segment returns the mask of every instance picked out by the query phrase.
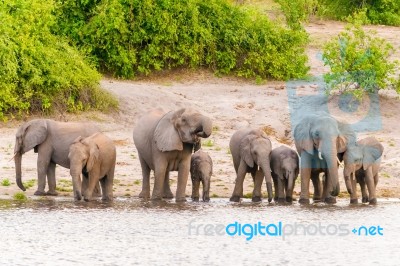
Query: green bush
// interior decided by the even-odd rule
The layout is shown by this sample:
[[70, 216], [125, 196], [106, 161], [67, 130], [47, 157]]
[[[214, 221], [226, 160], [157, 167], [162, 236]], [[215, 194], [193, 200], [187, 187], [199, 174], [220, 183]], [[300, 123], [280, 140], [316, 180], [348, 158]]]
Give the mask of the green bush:
[[304, 21], [308, 21], [310, 15], [315, 14], [318, 8], [318, 0], [276, 0], [276, 2], [280, 4], [282, 12], [284, 13], [287, 22], [290, 27], [295, 28], [302, 28], [300, 23]]
[[357, 13], [361, 12], [365, 12], [367, 18], [366, 23], [377, 24], [391, 25], [396, 26], [400, 26], [400, 0], [318, 0], [318, 10], [317, 14], [323, 17], [333, 19], [346, 20], [350, 17]]
[[57, 0], [58, 6], [56, 11], [58, 22], [53, 30], [69, 37], [81, 49], [88, 54], [102, 71], [109, 72], [118, 77], [131, 78], [139, 74], [146, 75], [154, 71], [179, 67], [206, 67], [223, 74], [233, 73], [239, 76], [281, 79], [303, 77], [308, 71], [306, 64], [307, 58], [304, 52], [308, 34], [298, 29], [290, 29], [269, 20], [260, 12], [233, 5], [225, 0], [190, 0], [186, 1], [174, 0], [137, 0], [127, 1], [121, 0], [93, 1]]
[[[6, 119], [7, 114], [15, 114], [20, 115], [35, 112], [49, 113], [56, 109], [63, 111], [71, 111], [84, 110], [90, 108], [107, 108], [111, 106], [116, 106], [116, 101], [108, 96], [101, 96], [99, 85], [100, 76], [95, 69], [88, 64], [85, 59], [77, 49], [69, 45], [67, 41], [51, 33], [51, 29], [56, 21], [53, 13], [55, 4], [51, 1], [27, 0], [5, 0], [0, 2], [0, 92], [0, 119]], [[101, 104], [95, 101], [101, 97]]]
[[392, 51], [393, 53], [393, 47], [382, 38], [374, 37], [376, 34], [372, 31], [366, 32], [362, 29], [360, 24], [353, 24], [346, 27], [346, 30], [341, 33], [326, 44], [323, 50], [323, 58], [325, 65], [330, 66], [331, 71], [323, 76], [328, 86], [329, 92], [336, 91], [353, 94], [356, 98], [360, 99], [365, 93], [374, 93], [381, 89], [394, 88], [399, 81], [394, 78], [398, 61], [391, 62], [387, 59]]

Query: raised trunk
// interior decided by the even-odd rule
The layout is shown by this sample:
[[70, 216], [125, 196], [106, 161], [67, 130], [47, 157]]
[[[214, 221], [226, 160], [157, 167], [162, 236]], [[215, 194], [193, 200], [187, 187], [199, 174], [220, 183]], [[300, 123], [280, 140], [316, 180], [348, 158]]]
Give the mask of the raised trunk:
[[265, 178], [267, 190], [268, 196], [268, 202], [271, 202], [273, 197], [272, 188], [272, 180], [271, 171], [270, 167], [269, 160], [268, 161], [260, 165], [261, 168], [263, 172]]
[[211, 135], [212, 131], [212, 120], [210, 118], [206, 117], [204, 117], [202, 121], [202, 130], [196, 134], [200, 137], [207, 138]]
[[19, 152], [17, 152], [14, 157], [15, 166], [16, 174], [16, 182], [18, 186], [21, 190], [26, 191], [26, 189], [23, 184], [21, 178], [22, 174], [21, 170], [22, 154]]

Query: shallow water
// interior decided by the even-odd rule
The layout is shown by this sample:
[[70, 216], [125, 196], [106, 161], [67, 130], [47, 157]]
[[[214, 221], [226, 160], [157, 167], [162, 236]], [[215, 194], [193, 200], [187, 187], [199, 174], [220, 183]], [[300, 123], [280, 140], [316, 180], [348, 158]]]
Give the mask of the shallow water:
[[[33, 200], [23, 203], [7, 200], [0, 200], [0, 265], [7, 265], [143, 265], [157, 264], [162, 265], [190, 264], [195, 265], [336, 265], [397, 265], [400, 252], [400, 200], [380, 200], [377, 206], [360, 205], [351, 207], [346, 200], [341, 200], [334, 206], [319, 204], [305, 207], [298, 204], [281, 206], [265, 203], [256, 204], [246, 201], [240, 204], [230, 202], [226, 199], [212, 199], [210, 203], [198, 203], [150, 202], [137, 199], [116, 199], [113, 203], [91, 202], [75, 202], [64, 198]], [[249, 241], [245, 235], [229, 236], [225, 231], [226, 226], [235, 222], [242, 224], [251, 223], [274, 224], [268, 228], [271, 235], [278, 232], [278, 236], [255, 236]], [[363, 225], [375, 235], [365, 235], [365, 230], [361, 229], [361, 235], [350, 231]], [[216, 235], [216, 228], [219, 228], [221, 235]], [[233, 224], [229, 232], [234, 233]], [[298, 231], [296, 236], [294, 230], [296, 225]], [[248, 226], [244, 232], [250, 232]], [[278, 231], [273, 231], [275, 225]], [[369, 229], [373, 225], [375, 229]]]

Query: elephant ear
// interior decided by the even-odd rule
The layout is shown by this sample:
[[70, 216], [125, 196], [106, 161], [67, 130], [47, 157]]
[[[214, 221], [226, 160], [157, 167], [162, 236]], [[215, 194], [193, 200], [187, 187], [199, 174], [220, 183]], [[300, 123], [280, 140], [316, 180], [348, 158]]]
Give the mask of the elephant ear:
[[157, 147], [161, 152], [168, 151], [179, 150], [179, 151], [183, 150], [183, 143], [180, 137], [178, 132], [175, 127], [175, 124], [180, 115], [183, 113], [182, 109], [176, 112], [170, 112], [166, 114], [162, 117], [158, 123], [154, 132], [154, 139], [156, 142]]
[[337, 121], [338, 124], [339, 136], [337, 139], [337, 153], [341, 153], [345, 152], [348, 146], [352, 146], [355, 145], [356, 141], [356, 137], [355, 133], [351, 127], [351, 126], [345, 123]]
[[252, 136], [247, 136], [241, 141], [240, 146], [240, 155], [241, 157], [250, 168], [254, 167], [254, 161], [251, 152], [251, 143], [254, 139], [256, 137]]
[[47, 125], [46, 120], [41, 119], [39, 120], [34, 120], [29, 122], [21, 127], [17, 134], [17, 142], [20, 144], [15, 146], [15, 152], [20, 152], [24, 153], [34, 148], [38, 145], [44, 142], [47, 137]]
[[364, 146], [363, 149], [363, 169], [365, 170], [371, 166], [374, 163], [382, 156], [383, 152], [383, 147], [375, 138], [374, 141], [372, 141]]
[[[100, 153], [98, 145], [95, 143], [89, 143], [89, 156], [86, 167], [87, 171], [90, 172], [93, 168], [94, 165], [98, 162]], [[86, 145], [88, 144], [86, 143], [85, 143]]]
[[303, 150], [312, 155], [314, 150], [314, 147], [312, 138], [310, 132], [310, 127], [311, 127], [310, 123], [306, 122], [307, 123], [300, 123], [295, 126], [294, 131], [294, 136], [296, 149], [300, 156], [301, 156], [302, 149]]

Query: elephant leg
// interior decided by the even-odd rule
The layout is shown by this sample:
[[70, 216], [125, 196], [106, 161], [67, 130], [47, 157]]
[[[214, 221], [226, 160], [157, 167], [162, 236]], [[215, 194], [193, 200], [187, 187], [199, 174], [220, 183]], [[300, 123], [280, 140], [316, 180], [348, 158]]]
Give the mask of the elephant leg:
[[[321, 190], [322, 184], [321, 186], [321, 181], [319, 177], [319, 172], [312, 172], [311, 174], [311, 178], [314, 188], [313, 202], [317, 202], [321, 201], [321, 196], [322, 198], [323, 194]], [[325, 182], [327, 181], [323, 182], [324, 191], [323, 191], [325, 194], [325, 186], [327, 182]]]
[[278, 202], [278, 177], [273, 173], [272, 172], [272, 177], [274, 185], [274, 201], [277, 202]]
[[232, 195], [230, 199], [230, 201], [237, 202], [239, 202], [241, 197], [243, 196], [243, 184], [245, 176], [247, 172], [247, 166], [246, 164], [242, 159], [238, 168], [236, 180], [234, 190]]
[[301, 154], [301, 169], [300, 173], [301, 181], [301, 190], [299, 202], [301, 204], [308, 204], [310, 203], [309, 196], [309, 187], [311, 172], [311, 155], [304, 151]]
[[169, 180], [169, 171], [166, 171], [164, 182], [163, 197], [164, 198], [170, 199], [174, 197], [174, 196], [171, 190]]
[[358, 180], [360, 185], [362, 197], [362, 203], [367, 203], [369, 198], [368, 193], [366, 188], [366, 184], [365, 179], [364, 177]]
[[38, 188], [34, 195], [41, 196], [42, 196], [46, 195], [45, 191], [46, 181], [46, 174], [47, 176], [48, 169], [50, 162], [50, 156], [46, 149], [42, 149], [42, 146], [40, 146], [38, 153], [37, 167], [38, 177]]
[[52, 162], [50, 162], [47, 171], [48, 189], [47, 195], [52, 196], [57, 196], [58, 194], [58, 192], [56, 190], [56, 181], [55, 172], [56, 164]]
[[176, 192], [176, 202], [182, 202], [186, 201], [186, 190], [187, 182], [190, 170], [190, 162], [191, 156], [187, 156], [187, 158], [182, 159], [180, 163], [179, 163], [177, 191]]
[[[193, 201], [199, 201], [199, 195], [200, 183], [200, 179], [196, 177], [195, 176], [192, 180], [192, 193], [191, 197]], [[204, 185], [203, 188], [204, 190]]]
[[161, 200], [163, 195], [163, 191], [165, 175], [166, 175], [167, 167], [168, 163], [164, 161], [162, 161], [155, 164], [155, 174], [154, 187], [151, 199], [154, 200]]
[[102, 200], [107, 201], [112, 201], [113, 199], [113, 185], [114, 173], [114, 169], [110, 171], [109, 171], [107, 175], [102, 179], [100, 181], [102, 188]]
[[350, 204], [356, 204], [358, 203], [357, 186], [356, 187], [357, 183], [357, 180], [355, 178], [351, 178], [352, 192], [352, 194], [350, 196]]
[[92, 196], [95, 197], [101, 197], [102, 195], [102, 193], [99, 182], [96, 184], [95, 183], [95, 187], [94, 187]]
[[372, 173], [372, 167], [369, 167], [366, 171], [366, 183], [368, 188], [369, 196], [369, 204], [376, 204], [377, 202], [375, 190], [375, 184], [374, 177]]
[[143, 198], [147, 199], [150, 198], [150, 174], [151, 170], [145, 161], [139, 156], [139, 158], [142, 171], [142, 190], [139, 195], [139, 198]]
[[261, 190], [262, 184], [264, 177], [262, 170], [257, 170], [254, 176], [254, 186], [252, 198], [252, 202], [260, 202], [262, 198]]

